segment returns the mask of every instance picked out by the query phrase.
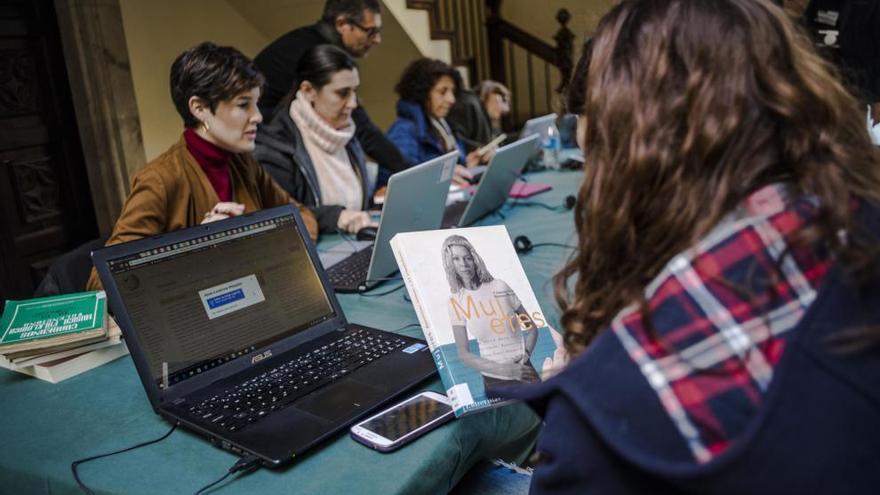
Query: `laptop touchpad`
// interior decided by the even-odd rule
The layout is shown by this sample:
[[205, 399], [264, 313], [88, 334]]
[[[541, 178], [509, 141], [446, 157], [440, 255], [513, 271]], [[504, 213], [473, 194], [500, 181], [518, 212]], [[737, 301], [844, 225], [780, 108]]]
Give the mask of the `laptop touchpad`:
[[333, 421], [348, 416], [354, 416], [359, 415], [361, 410], [365, 410], [383, 399], [386, 394], [382, 391], [368, 385], [345, 379], [337, 384], [298, 404], [297, 408], [320, 417]]

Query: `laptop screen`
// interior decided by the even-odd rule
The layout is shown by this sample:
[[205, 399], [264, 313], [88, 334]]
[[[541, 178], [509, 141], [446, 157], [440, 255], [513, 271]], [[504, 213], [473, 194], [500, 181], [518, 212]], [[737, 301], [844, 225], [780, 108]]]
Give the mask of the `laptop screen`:
[[240, 357], [256, 349], [297, 333], [335, 316], [334, 310], [291, 214], [110, 260], [108, 266], [141, 344], [153, 378], [160, 388], [165, 388]]

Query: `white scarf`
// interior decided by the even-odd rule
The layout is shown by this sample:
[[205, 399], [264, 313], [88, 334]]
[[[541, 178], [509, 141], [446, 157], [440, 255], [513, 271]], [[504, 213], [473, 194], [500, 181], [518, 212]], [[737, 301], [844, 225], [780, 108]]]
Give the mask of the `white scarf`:
[[451, 129], [445, 119], [439, 119], [434, 117], [430, 117], [430, 121], [432, 125], [437, 132], [440, 138], [446, 152], [457, 150], [457, 143]]
[[345, 146], [354, 137], [355, 127], [350, 119], [349, 125], [341, 129], [334, 129], [320, 117], [302, 92], [298, 92], [290, 106], [289, 114], [302, 135], [306, 149], [312, 161], [318, 180], [320, 191], [319, 205], [339, 205], [351, 210], [361, 210], [363, 202], [361, 180], [355, 170]]

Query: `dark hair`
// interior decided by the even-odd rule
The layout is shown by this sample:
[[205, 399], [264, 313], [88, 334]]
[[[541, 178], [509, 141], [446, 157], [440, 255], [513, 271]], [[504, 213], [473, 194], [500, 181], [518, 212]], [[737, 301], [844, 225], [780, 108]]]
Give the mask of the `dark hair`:
[[212, 112], [216, 110], [217, 105], [255, 87], [262, 87], [266, 80], [251, 60], [235, 48], [227, 46], [218, 46], [210, 42], [204, 42], [180, 54], [171, 66], [170, 77], [170, 86], [172, 100], [186, 127], [195, 127], [200, 123], [191, 113], [188, 102], [192, 96], [196, 96], [207, 102]]
[[586, 83], [592, 51], [592, 38], [588, 38], [585, 42], [582, 48], [581, 56], [576, 65], [572, 75], [572, 80], [565, 90], [565, 104], [567, 112], [580, 115], [584, 113], [584, 107], [586, 100]]
[[769, 183], [785, 180], [799, 194], [816, 198], [820, 207], [815, 221], [797, 233], [797, 242], [822, 242], [855, 274], [875, 260], [875, 245], [855, 222], [853, 204], [880, 200], [880, 159], [870, 143], [861, 109], [837, 79], [831, 66], [819, 57], [801, 30], [775, 5], [753, 0], [623, 0], [601, 20], [593, 38], [592, 56], [580, 62], [572, 85], [585, 96], [579, 107], [585, 119], [584, 150], [587, 167], [574, 212], [579, 249], [556, 277], [556, 298], [561, 308], [566, 347], [572, 355], [583, 351], [625, 306], [640, 305], [645, 322], [651, 323], [644, 288], [675, 255], [694, 245], [750, 194]]
[[364, 10], [369, 10], [376, 14], [381, 14], [381, 5], [379, 0], [327, 0], [325, 4], [322, 16], [322, 20], [327, 23], [333, 24], [338, 16], [342, 15], [344, 18], [353, 20], [359, 23], [363, 18], [363, 14]]
[[455, 82], [455, 98], [459, 98], [462, 87], [462, 77], [456, 69], [442, 61], [428, 58], [420, 58], [411, 63], [404, 71], [394, 89], [401, 99], [424, 105], [429, 99], [430, 91], [441, 77], [448, 76]]
[[295, 92], [303, 81], [309, 81], [317, 90], [329, 82], [333, 75], [342, 70], [353, 70], [357, 68], [355, 60], [344, 50], [334, 45], [322, 44], [313, 47], [306, 51], [300, 59], [297, 65], [297, 71], [298, 79], [291, 90]]

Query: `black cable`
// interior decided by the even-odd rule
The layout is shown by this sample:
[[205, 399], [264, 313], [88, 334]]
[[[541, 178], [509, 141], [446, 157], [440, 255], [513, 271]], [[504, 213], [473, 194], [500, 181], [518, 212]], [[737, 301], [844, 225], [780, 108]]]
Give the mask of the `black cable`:
[[555, 206], [542, 203], [538, 202], [514, 202], [511, 206], [524, 206], [531, 207], [531, 206], [544, 208], [551, 211], [565, 211], [569, 209], [563, 205], [559, 205]]
[[206, 490], [220, 483], [230, 476], [233, 472], [234, 471], [230, 470], [220, 478], [217, 480], [207, 485], [195, 492], [195, 495], [199, 495], [201, 494]]
[[366, 294], [366, 288], [364, 292], [359, 291], [358, 293], [363, 297], [378, 297], [393, 293], [399, 290], [405, 286], [405, 284], [401, 284], [392, 289], [388, 290], [384, 292], [373, 294]]
[[357, 293], [363, 295], [367, 292], [373, 289], [367, 285], [377, 282], [389, 281], [396, 280], [402, 280], [402, 276], [393, 276], [391, 277], [379, 277], [365, 280], [359, 285], [357, 289]]
[[220, 478], [196, 491], [194, 495], [199, 495], [203, 493], [207, 490], [217, 485], [236, 472], [244, 470], [248, 470], [258, 465], [260, 459], [255, 456], [250, 454], [241, 458]]
[[406, 325], [405, 325], [392, 331], [393, 333], [397, 333], [408, 328], [413, 327], [420, 327], [420, 323], [411, 323]]
[[178, 425], [176, 422], [167, 433], [156, 439], [140, 443], [136, 445], [112, 452], [93, 456], [71, 462], [71, 469], [75, 480], [84, 493], [91, 495], [95, 493], [85, 485], [81, 480], [76, 469], [79, 465], [94, 460], [122, 453], [153, 444], [162, 441], [174, 432]]
[[[352, 249], [352, 253], [357, 252], [364, 248], [357, 247], [359, 246], [351, 239], [354, 235], [344, 231], [337, 227], [337, 232], [342, 238]], [[355, 239], [356, 241], [356, 236]]]
[[559, 243], [547, 242], [539, 242], [541, 243], [532, 244], [531, 247], [533, 249], [538, 247], [547, 246], [553, 246], [570, 249], [577, 249], [577, 246]]

